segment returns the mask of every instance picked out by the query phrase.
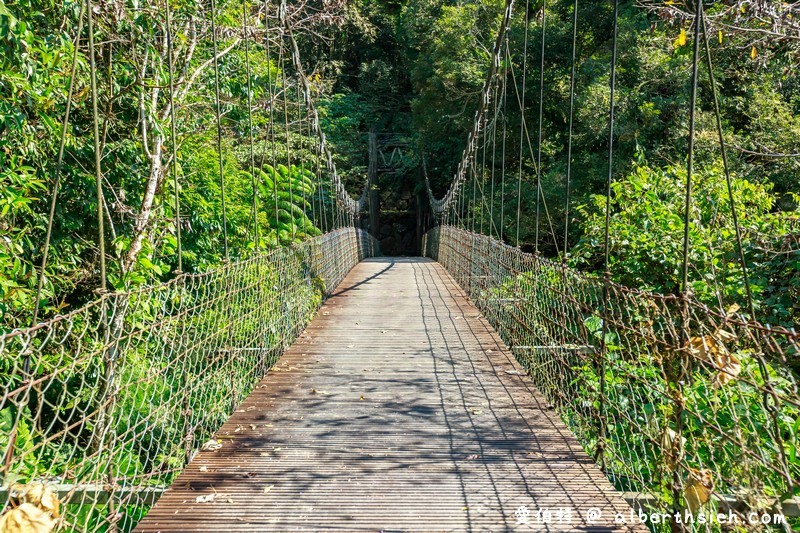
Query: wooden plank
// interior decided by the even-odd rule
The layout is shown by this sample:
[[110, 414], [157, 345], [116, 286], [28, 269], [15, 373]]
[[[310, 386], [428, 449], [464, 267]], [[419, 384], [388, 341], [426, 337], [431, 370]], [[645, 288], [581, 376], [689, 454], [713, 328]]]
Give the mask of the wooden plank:
[[[642, 525], [614, 525], [615, 514], [632, 512], [620, 493], [616, 492], [542, 396], [491, 327], [442, 267], [427, 259], [374, 258], [358, 265], [319, 311], [314, 321], [219, 431], [221, 450], [200, 452], [139, 525], [137, 531], [292, 531], [542, 530], [536, 511], [551, 510], [547, 530], [647, 530]], [[598, 520], [587, 519], [590, 509], [603, 513]]]

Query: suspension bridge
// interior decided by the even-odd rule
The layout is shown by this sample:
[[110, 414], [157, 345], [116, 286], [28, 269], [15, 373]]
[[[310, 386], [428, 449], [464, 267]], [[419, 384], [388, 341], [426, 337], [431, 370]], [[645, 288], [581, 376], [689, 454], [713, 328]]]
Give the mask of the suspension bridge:
[[[297, 109], [283, 112], [286, 143], [292, 127], [314, 140], [316, 165], [280, 191], [278, 178], [293, 172], [290, 157], [282, 169], [275, 165], [261, 207], [254, 183], [253, 212], [273, 209], [276, 223], [288, 217], [292, 242], [197, 273], [178, 272], [168, 283], [101, 293], [79, 309], [1, 335], [4, 516], [24, 521], [34, 507], [44, 514], [33, 517], [50, 529], [85, 531], [319, 531], [507, 530], [632, 531], [693, 529], [685, 514], [723, 517], [702, 528], [791, 528], [799, 513], [795, 494], [800, 466], [796, 453], [800, 400], [794, 375], [783, 363], [800, 350], [797, 332], [757, 322], [753, 309], [709, 308], [689, 292], [686, 247], [679, 294], [652, 294], [572, 269], [561, 259], [526, 252], [496, 224], [488, 185], [513, 188], [516, 172], [485, 158], [502, 132], [501, 108], [510, 100], [528, 112], [509, 67], [511, 55], [508, 36], [514, 20], [529, 24], [528, 9], [507, 0], [474, 124], [454, 178], [442, 198], [426, 187], [436, 224], [424, 235], [419, 258], [381, 257], [378, 242], [360, 226], [370, 193], [353, 200], [337, 173], [282, 2], [270, 17], [280, 34], [279, 57], [293, 70]], [[696, 2], [686, 190], [691, 188], [697, 73], [709, 44], [702, 2]], [[612, 179], [617, 24], [610, 78], [609, 195]], [[299, 224], [284, 200], [296, 200], [311, 226]], [[535, 154], [525, 123], [519, 150]], [[571, 132], [575, 89], [573, 68], [568, 106]], [[216, 89], [216, 123], [220, 132], [220, 94]], [[103, 249], [103, 211], [99, 209], [99, 240]], [[91, 36], [92, 5], [84, 10]], [[101, 152], [95, 111], [95, 151]]]

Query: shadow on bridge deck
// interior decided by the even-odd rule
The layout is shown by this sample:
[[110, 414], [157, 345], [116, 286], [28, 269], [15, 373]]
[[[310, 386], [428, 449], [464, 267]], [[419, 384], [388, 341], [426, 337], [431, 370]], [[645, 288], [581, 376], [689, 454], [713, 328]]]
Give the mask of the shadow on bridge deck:
[[[535, 530], [608, 531], [634, 528], [614, 525], [615, 512], [630, 518], [629, 509], [535, 388], [493, 330], [439, 263], [419, 258], [375, 258], [359, 263], [322, 307], [313, 322], [217, 434], [223, 445], [220, 450], [200, 452], [137, 528], [141, 531], [264, 531], [286, 530], [393, 531]], [[550, 510], [549, 523], [536, 517], [536, 510]], [[597, 521], [586, 520], [592, 507], [602, 514]]]

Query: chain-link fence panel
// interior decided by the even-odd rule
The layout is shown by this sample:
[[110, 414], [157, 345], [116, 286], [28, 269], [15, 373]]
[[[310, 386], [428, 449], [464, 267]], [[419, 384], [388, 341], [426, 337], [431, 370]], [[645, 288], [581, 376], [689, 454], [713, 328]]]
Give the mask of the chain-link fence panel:
[[[800, 476], [800, 460], [797, 455], [800, 402], [796, 378], [785, 362], [800, 355], [800, 335], [794, 331], [770, 327], [742, 317], [735, 308], [720, 313], [691, 298], [661, 295], [628, 288], [522, 251], [489, 237], [444, 225], [427, 233], [424, 240], [425, 254], [441, 262], [476, 303], [530, 373], [535, 382], [616, 487], [646, 511], [662, 513], [733, 517], [738, 529], [760, 529], [772, 525], [784, 514], [797, 515], [794, 491]], [[650, 525], [668, 530], [674, 519]], [[706, 524], [713, 530], [727, 529], [728, 524]], [[788, 517], [789, 524], [797, 524], [797, 518]]]
[[0, 448], [3, 452], [4, 509], [27, 499], [44, 484], [60, 502], [58, 526], [61, 530], [81, 531], [130, 530], [200, 447], [215, 447], [214, 433], [250, 392], [311, 319], [320, 304], [359, 260], [379, 254], [376, 240], [360, 229], [342, 228], [293, 246], [277, 248], [255, 258], [227, 264], [208, 273], [181, 275], [167, 283], [126, 292], [110, 293], [71, 313], [0, 337], [0, 379], [4, 388], [0, 404]]

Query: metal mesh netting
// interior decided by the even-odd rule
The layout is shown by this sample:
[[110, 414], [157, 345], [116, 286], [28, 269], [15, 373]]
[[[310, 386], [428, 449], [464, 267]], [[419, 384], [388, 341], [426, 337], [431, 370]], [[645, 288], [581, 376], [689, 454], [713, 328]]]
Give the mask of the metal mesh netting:
[[377, 241], [361, 230], [344, 227], [294, 246], [275, 249], [256, 258], [232, 263], [205, 274], [183, 275], [167, 283], [130, 292], [108, 294], [78, 310], [29, 329], [18, 330], [0, 337], [0, 377], [4, 390], [0, 405], [0, 446], [4, 453], [5, 481], [43, 481], [55, 485], [62, 499], [61, 529], [87, 531], [131, 528], [164, 487], [169, 485], [197, 449], [203, 446], [304, 328], [323, 299], [361, 259], [377, 254]]
[[[425, 254], [441, 262], [479, 306], [589, 453], [594, 455], [618, 490], [633, 493], [643, 507], [661, 512], [730, 512], [749, 528], [753, 512], [774, 517], [776, 513], [797, 514], [791, 498], [800, 470], [797, 454], [800, 399], [795, 378], [782, 362], [800, 355], [800, 334], [745, 321], [733, 310], [721, 314], [696, 301], [648, 293], [604, 281], [499, 242], [489, 237], [444, 225], [425, 234]], [[608, 291], [607, 306], [603, 305], [603, 288]]]

